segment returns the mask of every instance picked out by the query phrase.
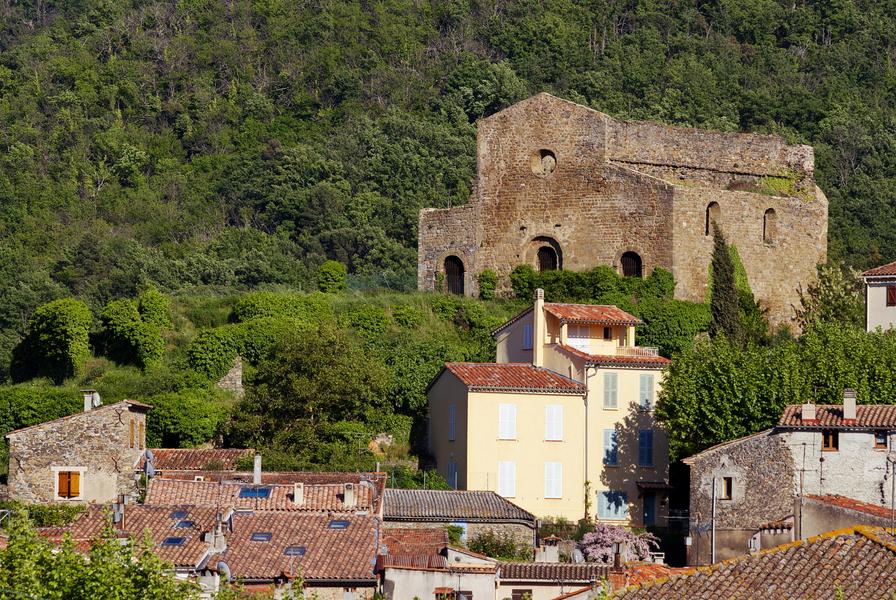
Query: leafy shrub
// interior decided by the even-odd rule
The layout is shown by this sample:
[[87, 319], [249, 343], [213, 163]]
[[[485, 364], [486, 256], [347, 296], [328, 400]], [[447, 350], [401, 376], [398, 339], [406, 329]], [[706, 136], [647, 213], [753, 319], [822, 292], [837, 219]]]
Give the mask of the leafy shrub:
[[15, 501], [0, 502], [0, 509], [9, 510], [24, 510], [32, 524], [36, 527], [59, 527], [69, 525], [75, 521], [86, 509], [86, 505], [54, 504], [25, 504]]
[[240, 346], [240, 336], [242, 332], [238, 326], [231, 325], [201, 331], [191, 343], [187, 349], [188, 363], [192, 369], [212, 379], [217, 379], [223, 376], [232, 366]]
[[388, 329], [390, 324], [389, 317], [382, 308], [374, 305], [365, 305], [354, 309], [344, 315], [343, 318], [344, 322], [362, 336], [366, 338], [370, 339], [380, 336]]
[[39, 307], [35, 310], [28, 322], [26, 335], [13, 354], [12, 374], [15, 380], [22, 381], [37, 376], [47, 376], [59, 385], [65, 378], [80, 374], [89, 355], [89, 331], [92, 321], [92, 315], [86, 304], [71, 297], [50, 302]]
[[312, 323], [320, 323], [332, 318], [332, 309], [322, 294], [304, 294], [265, 292], [254, 292], [242, 296], [236, 303], [233, 313], [234, 318], [238, 323], [261, 317], [289, 317], [303, 320]]
[[346, 287], [347, 268], [343, 263], [332, 260], [328, 260], [321, 265], [318, 270], [318, 290], [324, 293], [336, 293], [344, 291]]
[[462, 304], [461, 300], [455, 296], [442, 295], [444, 296], [436, 296], [432, 301], [431, 307], [434, 314], [439, 318], [443, 320], [452, 321]]
[[147, 445], [154, 447], [168, 447], [173, 448], [194, 447], [211, 441], [226, 422], [229, 413], [221, 392], [204, 389], [189, 389], [177, 392], [161, 394], [146, 399], [147, 403], [153, 406], [150, 419], [147, 419]]
[[393, 308], [392, 313], [393, 318], [400, 327], [407, 329], [414, 329], [418, 327], [423, 323], [424, 317], [423, 312], [413, 306], [403, 305]]
[[[159, 363], [164, 353], [164, 342], [161, 336], [161, 330], [158, 322], [162, 319], [157, 313], [151, 322], [143, 321], [136, 302], [125, 299], [109, 302], [101, 314], [102, 331], [101, 337], [106, 355], [117, 362], [124, 364], [134, 364], [142, 368]], [[150, 307], [157, 301], [151, 300]]]
[[137, 301], [137, 306], [141, 320], [146, 323], [154, 324], [160, 328], [172, 327], [170, 311], [171, 302], [169, 298], [161, 293], [154, 286], [150, 286], [139, 295]]
[[513, 269], [510, 275], [511, 286], [515, 297], [521, 299], [528, 300], [533, 298], [536, 287], [538, 287], [536, 280], [537, 275], [534, 269], [528, 265], [519, 265]]
[[283, 317], [262, 317], [249, 320], [233, 328], [240, 333], [235, 338], [238, 353], [250, 363], [255, 364], [263, 359], [273, 345], [284, 336], [294, 333], [312, 330], [314, 325], [305, 321], [293, 318]]
[[487, 268], [478, 275], [479, 295], [482, 300], [493, 300], [496, 294], [497, 282], [498, 277], [495, 271]]
[[501, 560], [518, 561], [532, 560], [533, 550], [529, 545], [520, 541], [512, 533], [505, 531], [498, 531], [486, 529], [480, 532], [467, 542], [469, 549], [475, 552]]

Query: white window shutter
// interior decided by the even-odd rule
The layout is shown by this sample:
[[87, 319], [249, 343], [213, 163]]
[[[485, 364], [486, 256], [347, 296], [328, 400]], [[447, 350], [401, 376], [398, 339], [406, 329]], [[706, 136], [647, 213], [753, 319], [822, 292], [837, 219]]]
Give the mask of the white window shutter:
[[640, 404], [641, 408], [649, 410], [653, 408], [654, 390], [655, 380], [653, 374], [641, 374], [640, 379]]
[[544, 498], [562, 498], [562, 463], [558, 462], [546, 462], [544, 465]]
[[516, 404], [499, 404], [499, 428], [498, 435], [499, 439], [516, 439]]
[[512, 461], [500, 461], [498, 464], [498, 492], [501, 496], [508, 497], [515, 497], [515, 485], [516, 463]]
[[618, 378], [617, 373], [611, 372], [606, 372], [604, 375], [604, 408], [617, 408], [618, 404], [617, 395], [617, 388]]
[[552, 441], [562, 441], [563, 437], [563, 405], [545, 405], [545, 440]]

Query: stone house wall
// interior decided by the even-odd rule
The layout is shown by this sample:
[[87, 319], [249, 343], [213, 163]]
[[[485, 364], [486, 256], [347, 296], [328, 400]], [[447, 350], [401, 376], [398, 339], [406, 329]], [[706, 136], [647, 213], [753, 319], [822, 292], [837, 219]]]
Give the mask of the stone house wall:
[[[7, 434], [10, 456], [8, 485], [10, 498], [30, 503], [63, 502], [112, 502], [121, 494], [135, 495], [136, 489], [134, 468], [145, 448], [145, 406], [123, 402], [104, 406]], [[56, 497], [57, 471], [80, 471], [80, 498], [62, 500]], [[130, 429], [132, 419], [135, 433], [134, 447], [130, 448]], [[144, 439], [139, 439], [142, 430]]]
[[[813, 181], [814, 157], [811, 147], [789, 145], [775, 136], [711, 132], [645, 123], [620, 122], [594, 110], [541, 93], [478, 122], [477, 178], [467, 206], [420, 212], [417, 285], [423, 290], [434, 290], [446, 256], [455, 255], [465, 263], [467, 296], [477, 294], [476, 275], [489, 267], [499, 274], [499, 292], [509, 290], [509, 272], [521, 263], [536, 266], [537, 249], [548, 244], [559, 251], [561, 268], [580, 271], [604, 264], [619, 269], [622, 253], [632, 250], [641, 256], [645, 277], [657, 266], [671, 270], [677, 278], [676, 297], [702, 301], [706, 291], [707, 270], [712, 244], [705, 234], [706, 209], [710, 202], [719, 202], [728, 239], [737, 245], [756, 295], [769, 309], [773, 322], [784, 322], [791, 316], [797, 288], [814, 279], [816, 263], [826, 260], [827, 201]], [[757, 193], [765, 177], [784, 177], [794, 182], [795, 197], [778, 197]], [[778, 234], [771, 244], [763, 240], [763, 215], [774, 207]]]
[[[482, 533], [488, 531], [493, 532], [500, 536], [509, 535], [514, 537], [518, 544], [534, 548], [536, 532], [534, 526], [530, 526], [520, 523], [507, 522], [503, 523], [499, 522], [488, 523], [478, 522], [467, 522], [465, 539], [467, 543]], [[461, 524], [461, 520], [454, 522], [427, 522], [393, 521], [384, 521], [385, 528], [429, 529], [433, 528], [442, 529], [449, 525], [456, 524]]]

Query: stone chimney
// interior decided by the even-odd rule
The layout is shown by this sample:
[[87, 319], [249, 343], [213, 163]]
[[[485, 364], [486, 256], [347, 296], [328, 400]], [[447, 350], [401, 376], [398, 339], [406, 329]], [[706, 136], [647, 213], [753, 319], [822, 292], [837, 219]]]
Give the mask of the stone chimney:
[[544, 290], [540, 288], [535, 290], [535, 300], [533, 310], [533, 365], [539, 367], [544, 366], [545, 321], [544, 314]]
[[261, 475], [262, 471], [261, 466], [261, 461], [262, 459], [260, 454], [256, 453], [254, 456], [253, 481], [254, 485], [261, 485]]
[[218, 514], [216, 517], [216, 522], [211, 536], [212, 552], [215, 553], [223, 553], [227, 548], [226, 538], [223, 531], [222, 519], [222, 515]]
[[816, 406], [812, 403], [803, 403], [801, 410], [801, 421], [816, 421]]
[[355, 507], [357, 503], [356, 494], [355, 484], [351, 483], [345, 483], [344, 486], [343, 502], [344, 506], [348, 508]]
[[301, 482], [294, 483], [293, 500], [293, 505], [302, 505], [304, 502], [304, 484]]
[[84, 412], [88, 412], [101, 405], [101, 401], [99, 393], [96, 390], [89, 389], [85, 390], [82, 390], [83, 398], [83, 408]]
[[560, 562], [559, 557], [559, 546], [560, 538], [552, 535], [542, 539], [540, 544], [535, 553], [535, 562], [540, 563], [555, 563]]
[[844, 421], [856, 421], [856, 391], [848, 388], [843, 390], [843, 403], [842, 412]]

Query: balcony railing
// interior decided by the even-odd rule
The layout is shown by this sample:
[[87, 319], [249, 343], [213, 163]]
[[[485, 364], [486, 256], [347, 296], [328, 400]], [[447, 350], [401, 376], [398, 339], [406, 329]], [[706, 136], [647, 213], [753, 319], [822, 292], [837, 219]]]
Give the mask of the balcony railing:
[[657, 347], [641, 347], [619, 346], [616, 349], [616, 356], [641, 357], [658, 357], [659, 355]]

